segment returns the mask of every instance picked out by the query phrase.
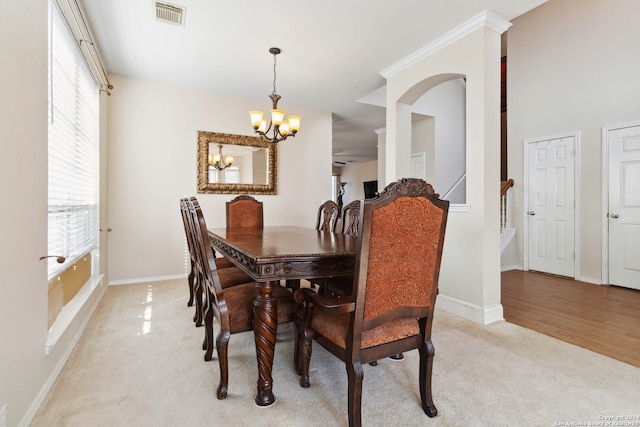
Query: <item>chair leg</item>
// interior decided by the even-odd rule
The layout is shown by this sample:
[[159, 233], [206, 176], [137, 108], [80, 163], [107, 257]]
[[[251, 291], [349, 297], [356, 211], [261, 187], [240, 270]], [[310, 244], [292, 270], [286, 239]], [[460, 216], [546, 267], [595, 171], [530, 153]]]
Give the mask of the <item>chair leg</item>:
[[360, 362], [347, 362], [346, 366], [348, 377], [348, 407], [349, 427], [361, 427], [361, 409], [362, 385], [364, 373]]
[[299, 371], [298, 373], [300, 376], [300, 386], [304, 388], [310, 387], [309, 374], [309, 367], [312, 350], [312, 339], [305, 334], [301, 332], [299, 337], [298, 356]]
[[215, 346], [214, 343], [214, 339], [213, 318], [214, 320], [213, 310], [207, 305], [204, 316], [205, 336], [203, 343], [203, 350], [205, 350], [204, 360], [209, 362], [212, 358], [212, 353]]
[[202, 326], [203, 322], [203, 292], [202, 287], [196, 279], [194, 292], [195, 294], [195, 311], [194, 318], [195, 326], [198, 327]]
[[423, 410], [427, 416], [432, 417], [437, 416], [437, 409], [433, 403], [431, 385], [433, 361], [435, 350], [432, 342], [429, 339], [427, 342], [420, 346], [419, 351], [420, 358], [419, 379], [420, 392], [422, 405]]
[[299, 347], [301, 342], [301, 323], [300, 319], [296, 319], [294, 323], [294, 368], [297, 375], [301, 375], [300, 360], [300, 351]]
[[195, 278], [195, 274], [192, 266], [190, 273], [189, 273], [188, 277], [189, 297], [189, 299], [187, 304], [189, 307], [193, 306], [194, 300], [194, 294]]
[[220, 368], [220, 382], [217, 391], [217, 399], [224, 399], [227, 397], [228, 385], [228, 344], [230, 337], [230, 331], [221, 331], [216, 340], [218, 357]]

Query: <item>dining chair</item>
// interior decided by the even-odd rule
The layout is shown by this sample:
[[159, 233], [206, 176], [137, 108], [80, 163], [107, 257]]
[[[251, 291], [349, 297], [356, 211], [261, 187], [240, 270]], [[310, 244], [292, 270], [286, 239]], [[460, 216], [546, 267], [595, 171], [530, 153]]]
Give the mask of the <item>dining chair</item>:
[[[345, 296], [351, 293], [351, 289], [353, 281], [353, 276], [344, 276], [346, 277], [324, 278], [319, 278], [308, 280], [314, 287], [317, 286], [319, 293], [334, 296]], [[347, 204], [343, 209], [341, 217], [340, 233], [346, 235], [357, 236], [360, 213], [360, 208], [361, 204], [360, 200], [355, 200]]]
[[337, 203], [331, 200], [328, 200], [322, 203], [318, 209], [316, 227], [317, 230], [335, 232], [338, 217], [340, 209]]
[[226, 203], [226, 224], [227, 228], [237, 228], [256, 227], [263, 228], [263, 203], [248, 195], [239, 195], [232, 200]]
[[[190, 210], [190, 205], [202, 215], [201, 208], [197, 199], [193, 197], [180, 199], [180, 206], [190, 259], [190, 271], [188, 275], [189, 297], [188, 306], [193, 306], [195, 302], [195, 311], [193, 319], [197, 327], [202, 325], [202, 313], [203, 293], [201, 284], [199, 280], [202, 274], [198, 274], [198, 269], [197, 254], [195, 244], [195, 235], [196, 229], [194, 220]], [[250, 281], [251, 277], [234, 264], [228, 259], [220, 257], [214, 257], [214, 261], [218, 270], [223, 270], [221, 274], [224, 286], [226, 287]]]
[[[189, 262], [190, 260], [189, 274], [187, 277], [187, 283], [189, 287], [189, 300], [186, 305], [190, 307], [193, 306], [194, 300], [194, 293], [196, 276], [195, 273], [195, 250], [193, 244], [193, 228], [189, 219], [188, 197], [183, 197], [180, 201], [180, 214], [182, 217], [182, 223], [184, 227], [185, 236], [187, 241], [187, 248], [189, 252]], [[223, 258], [216, 259], [217, 268], [224, 268], [233, 266], [234, 264]], [[197, 199], [193, 197], [192, 198], [197, 204]]]
[[[220, 275], [225, 270], [218, 270], [215, 263], [212, 249], [209, 243], [207, 227], [203, 215], [193, 216], [196, 220], [196, 250], [201, 267], [199, 271], [203, 272], [202, 280], [204, 285], [206, 298], [204, 317], [206, 350], [204, 360], [211, 360], [214, 346], [216, 348], [220, 367], [220, 380], [216, 394], [218, 399], [223, 399], [227, 396], [228, 388], [228, 343], [232, 334], [253, 330], [253, 304], [258, 294], [255, 281], [224, 288]], [[275, 304], [277, 312], [278, 323], [290, 322], [295, 320], [298, 307], [294, 300], [291, 292], [279, 286], [274, 286], [272, 295], [276, 300]], [[213, 321], [215, 317], [221, 327], [214, 344], [213, 338], [214, 334]]]
[[341, 228], [340, 230], [341, 234], [347, 235], [358, 236], [358, 229], [360, 213], [361, 200], [354, 200], [346, 205], [342, 210], [341, 221]]
[[[319, 206], [317, 214], [317, 220], [315, 228], [318, 230], [323, 231], [335, 232], [339, 215], [340, 209], [337, 203], [331, 200], [327, 200]], [[300, 288], [300, 280], [296, 279], [291, 280], [287, 280], [285, 286], [292, 289], [294, 291]]]
[[361, 217], [352, 294], [341, 298], [326, 298], [308, 289], [296, 290], [295, 297], [304, 307], [298, 316], [294, 363], [302, 387], [309, 387], [309, 364], [314, 340], [345, 363], [348, 375], [348, 417], [350, 426], [360, 426], [362, 385], [364, 375], [363, 364], [414, 349], [419, 351], [419, 368], [418, 379], [422, 409], [430, 418], [438, 414], [433, 402], [431, 386], [434, 350], [431, 333], [449, 202], [438, 198], [431, 185], [420, 179], [411, 178], [390, 184], [378, 198], [364, 201]]

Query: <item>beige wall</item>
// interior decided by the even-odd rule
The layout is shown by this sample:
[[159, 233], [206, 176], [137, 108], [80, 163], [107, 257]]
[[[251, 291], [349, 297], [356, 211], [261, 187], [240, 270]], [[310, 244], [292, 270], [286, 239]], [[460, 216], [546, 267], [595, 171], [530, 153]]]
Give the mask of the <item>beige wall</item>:
[[[123, 283], [149, 278], [185, 275], [185, 241], [178, 203], [180, 197], [197, 195], [209, 226], [225, 226], [225, 203], [236, 195], [196, 194], [197, 130], [234, 134], [253, 135], [247, 111], [262, 108], [269, 111], [269, 99], [245, 99], [113, 75], [114, 89], [109, 100], [109, 204], [108, 224], [113, 230], [109, 235], [109, 283]], [[285, 104], [284, 108], [302, 115], [301, 129], [298, 135], [278, 144], [278, 195], [253, 195], [264, 204], [265, 225], [315, 226], [317, 208], [323, 201], [331, 198], [331, 114]]]
[[48, 1], [34, 0], [27, 2], [9, 2], [2, 0], [0, 4], [0, 50], [3, 56], [0, 62], [0, 77], [4, 83], [0, 100], [0, 171], [2, 208], [0, 212], [1, 241], [0, 246], [0, 258], [2, 277], [0, 284], [0, 409], [6, 405], [8, 426], [17, 426], [30, 420], [79, 336], [92, 310], [105, 288], [98, 286], [89, 298], [88, 303], [71, 322], [49, 353], [45, 355], [45, 344], [48, 338], [47, 299], [47, 263], [38, 259], [47, 253], [47, 101]]
[[635, 0], [602, 1], [598, 0], [552, 0], [513, 21], [513, 25], [507, 32], [508, 60], [508, 175], [516, 181], [512, 196], [514, 226], [518, 228], [515, 244], [510, 244], [509, 264], [524, 265], [523, 243], [524, 166], [523, 144], [524, 140], [580, 131], [579, 182], [579, 217], [577, 279], [601, 284], [602, 272], [601, 249], [602, 224], [601, 214], [602, 187], [601, 182], [602, 150], [601, 131], [603, 126], [640, 120], [640, 78], [638, 80], [640, 33], [637, 28], [637, 19], [640, 14], [640, 3]]
[[47, 276], [46, 263], [38, 260], [39, 256], [46, 255], [47, 245], [47, 53], [47, 0], [28, 2], [0, 2], [0, 47], [3, 57], [0, 63], [0, 76], [4, 82], [0, 104], [0, 128], [2, 133], [0, 145], [0, 168], [2, 209], [0, 209], [0, 223], [2, 238], [0, 257], [2, 280], [0, 285], [0, 407], [7, 405], [8, 425], [16, 425], [26, 411], [46, 377], [44, 347], [47, 331]]

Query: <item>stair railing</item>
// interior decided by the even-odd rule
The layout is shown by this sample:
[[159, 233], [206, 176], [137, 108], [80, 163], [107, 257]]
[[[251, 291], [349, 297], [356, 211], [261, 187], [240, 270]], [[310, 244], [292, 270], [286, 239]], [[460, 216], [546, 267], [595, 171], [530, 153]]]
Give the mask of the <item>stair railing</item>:
[[508, 179], [507, 181], [503, 181], [500, 192], [500, 232], [502, 233], [510, 224], [508, 214], [509, 207], [507, 194], [509, 189], [515, 185], [513, 179]]
[[440, 198], [447, 201], [449, 197], [458, 186], [460, 184], [465, 180], [466, 176], [466, 170], [456, 181], [447, 192], [446, 191], [444, 195]]

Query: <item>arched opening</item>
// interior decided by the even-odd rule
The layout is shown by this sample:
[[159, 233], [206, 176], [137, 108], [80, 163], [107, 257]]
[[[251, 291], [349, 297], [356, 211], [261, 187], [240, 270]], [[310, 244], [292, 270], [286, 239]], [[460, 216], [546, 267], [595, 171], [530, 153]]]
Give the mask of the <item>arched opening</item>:
[[441, 197], [457, 204], [466, 204], [466, 81], [464, 76], [456, 74], [443, 74], [424, 79], [412, 87], [400, 98], [400, 102], [411, 106], [411, 138], [412, 176], [425, 179], [432, 184]]

